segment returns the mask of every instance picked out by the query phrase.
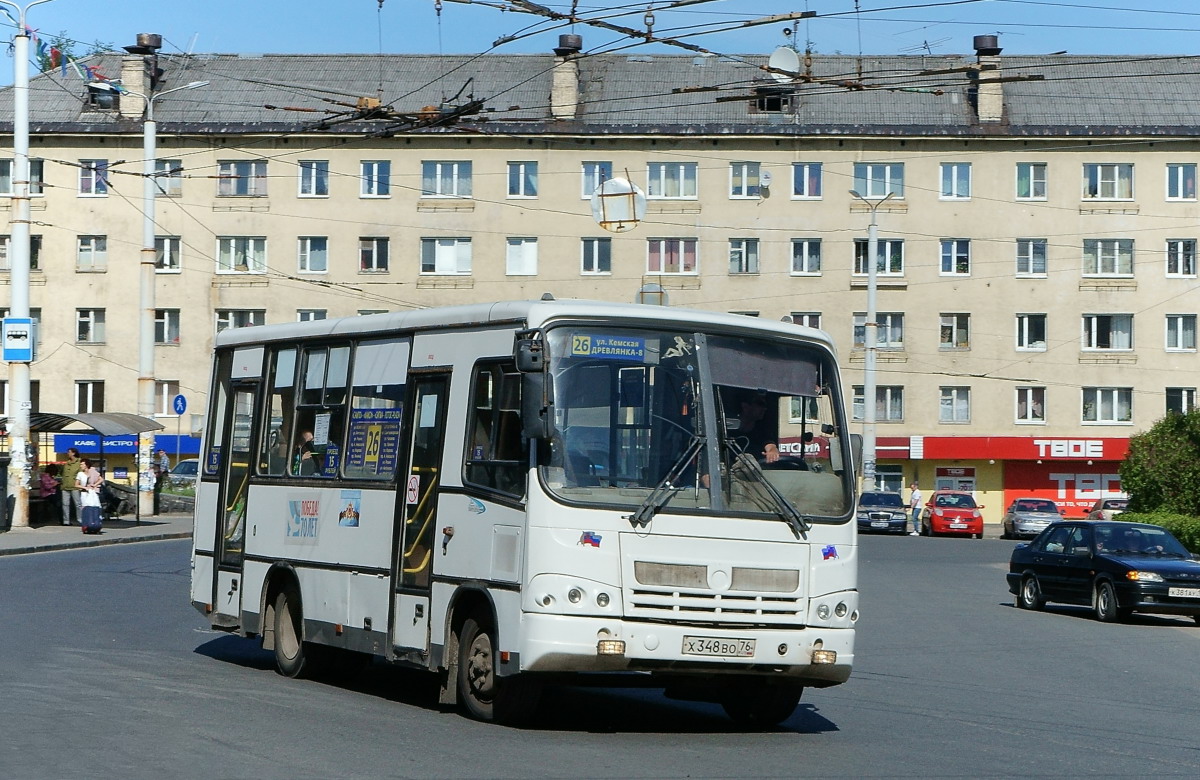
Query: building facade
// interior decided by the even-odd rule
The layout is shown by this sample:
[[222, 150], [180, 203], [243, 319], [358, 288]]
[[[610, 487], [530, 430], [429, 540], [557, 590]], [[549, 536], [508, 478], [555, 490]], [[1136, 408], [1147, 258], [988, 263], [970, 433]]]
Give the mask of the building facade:
[[[880, 484], [973, 489], [995, 523], [1014, 495], [1052, 496], [1074, 513], [1119, 489], [1117, 469], [1130, 437], [1166, 413], [1194, 407], [1198, 380], [1196, 347], [1199, 127], [1187, 109], [1199, 92], [1183, 58], [1006, 57], [983, 35], [974, 57], [808, 57], [798, 73], [769, 75], [765, 58], [581, 55], [573, 40], [546, 56], [296, 56], [159, 58], [165, 88], [202, 78], [209, 84], [159, 100], [155, 368], [160, 422], [188, 433], [204, 404], [213, 336], [222, 328], [458, 303], [554, 295], [628, 301], [646, 284], [662, 285], [670, 304], [793, 320], [830, 331], [838, 345], [856, 418], [861, 420], [869, 206], [879, 204], [877, 409]], [[110, 81], [44, 73], [31, 84], [34, 242], [30, 297], [39, 337], [33, 375], [35, 410], [136, 411], [143, 101], [151, 93], [142, 56], [100, 56], [93, 66], [121, 76], [126, 93], [113, 97]], [[647, 193], [647, 215], [632, 231], [608, 233], [592, 217], [592, 192], [611, 177], [627, 177]], [[0, 161], [0, 208], [11, 209], [12, 155]], [[11, 97], [0, 97], [0, 131], [11, 128]], [[178, 420], [170, 399], [188, 398], [188, 420]], [[0, 268], [8, 269], [8, 237], [0, 237]]]

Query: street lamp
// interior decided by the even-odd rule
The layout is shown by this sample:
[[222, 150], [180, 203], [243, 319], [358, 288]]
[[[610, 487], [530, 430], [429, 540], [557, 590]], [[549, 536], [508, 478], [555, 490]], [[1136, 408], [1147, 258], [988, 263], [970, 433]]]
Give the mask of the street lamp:
[[[14, 327], [25, 327], [26, 341], [32, 346], [33, 331], [30, 325], [30, 228], [31, 222], [29, 140], [29, 52], [30, 32], [25, 20], [28, 9], [50, 0], [35, 0], [22, 7], [9, 0], [0, 0], [0, 4], [18, 11], [17, 28], [14, 43], [13, 183], [10, 270], [10, 306], [8, 314]], [[11, 409], [7, 424], [10, 462], [7, 477], [7, 494], [14, 497], [11, 528], [29, 528], [28, 488], [31, 476], [28, 454], [32, 403], [30, 372], [31, 355], [10, 356], [6, 337], [4, 359], [9, 362], [8, 372]], [[7, 322], [4, 329], [7, 336], [9, 329]]]
[[[156, 251], [155, 240], [156, 226], [155, 211], [158, 186], [156, 150], [157, 130], [153, 112], [155, 100], [172, 93], [206, 86], [209, 81], [196, 81], [157, 93], [143, 94], [125, 88], [121, 92], [142, 98], [145, 106], [145, 117], [143, 123], [143, 233], [140, 268], [139, 374], [138, 381], [138, 414], [152, 419], [155, 413], [156, 391], [154, 373], [154, 348]], [[139, 439], [139, 515], [153, 513], [154, 481], [150, 468], [152, 453], [152, 432], [142, 432]]]
[[877, 256], [878, 250], [877, 209], [896, 193], [890, 192], [881, 199], [871, 201], [855, 190], [849, 190], [852, 196], [867, 205], [871, 213], [871, 219], [868, 230], [867, 263], [867, 309], [864, 326], [864, 348], [865, 352], [864, 369], [863, 489], [872, 490], [876, 489], [876, 391], [877, 319], [876, 305], [877, 287]]

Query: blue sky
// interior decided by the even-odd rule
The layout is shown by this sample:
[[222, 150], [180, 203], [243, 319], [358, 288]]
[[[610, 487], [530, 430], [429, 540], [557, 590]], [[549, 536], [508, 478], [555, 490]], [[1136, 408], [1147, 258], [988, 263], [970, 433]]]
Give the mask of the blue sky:
[[[488, 50], [497, 38], [532, 30], [546, 30], [502, 46], [497, 51], [515, 53], [549, 51], [565, 28], [539, 22], [538, 17], [443, 0], [440, 25], [433, 0], [347, 0], [118, 0], [53, 0], [29, 9], [28, 23], [48, 37], [61, 32], [85, 44], [98, 40], [119, 45], [132, 44], [137, 32], [157, 32], [165, 38], [165, 51], [293, 53], [476, 53]], [[813, 10], [819, 17], [800, 24], [799, 40], [824, 53], [971, 53], [972, 35], [998, 33], [1006, 53], [1194, 54], [1200, 30], [1200, 4], [1181, 0], [901, 0], [860, 0], [861, 12], [856, 16], [854, 0], [715, 0], [672, 11], [662, 10], [655, 15], [656, 32], [741, 21], [792, 11]], [[785, 41], [782, 22], [760, 27], [686, 38], [716, 52], [767, 53]], [[641, 26], [647, 0], [578, 0], [581, 12], [622, 4], [637, 11], [628, 16], [609, 20], [626, 26]], [[588, 50], [619, 45], [617, 34], [576, 25]], [[11, 81], [11, 60], [0, 64], [0, 81]], [[542, 0], [543, 4], [565, 11], [570, 0]]]

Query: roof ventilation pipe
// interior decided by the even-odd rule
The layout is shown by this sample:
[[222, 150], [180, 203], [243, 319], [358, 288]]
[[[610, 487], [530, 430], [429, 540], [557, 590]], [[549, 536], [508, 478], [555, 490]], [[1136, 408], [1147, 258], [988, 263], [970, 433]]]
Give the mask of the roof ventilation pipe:
[[977, 55], [976, 92], [976, 109], [979, 123], [997, 123], [1003, 120], [1003, 88], [1000, 79], [1001, 70], [1000, 57], [1001, 49], [998, 44], [998, 38], [994, 35], [979, 35], [973, 37], [973, 45]]
[[119, 100], [118, 115], [123, 118], [141, 118], [145, 108], [145, 98], [157, 85], [161, 72], [158, 67], [157, 52], [162, 46], [161, 35], [149, 33], [138, 33], [135, 45], [123, 47], [128, 54], [122, 58], [121, 69], [121, 84], [127, 91]]
[[574, 34], [559, 35], [559, 45], [554, 50], [557, 59], [553, 70], [550, 101], [552, 117], [557, 120], [569, 120], [577, 118], [579, 101], [579, 79], [578, 56], [582, 49], [582, 37]]

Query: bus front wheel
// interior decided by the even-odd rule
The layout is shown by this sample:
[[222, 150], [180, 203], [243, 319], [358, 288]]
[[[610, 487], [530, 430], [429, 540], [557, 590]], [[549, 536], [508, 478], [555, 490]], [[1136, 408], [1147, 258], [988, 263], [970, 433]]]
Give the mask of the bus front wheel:
[[789, 718], [794, 712], [799, 703], [803, 688], [794, 688], [760, 686], [729, 695], [721, 703], [724, 710], [734, 722], [746, 727], [759, 728], [778, 725]]
[[495, 632], [491, 625], [476, 615], [464, 620], [459, 637], [458, 685], [459, 699], [471, 717], [484, 721], [494, 721], [513, 724], [527, 721], [536, 710], [539, 690], [532, 681], [518, 677], [501, 677], [497, 672]]

